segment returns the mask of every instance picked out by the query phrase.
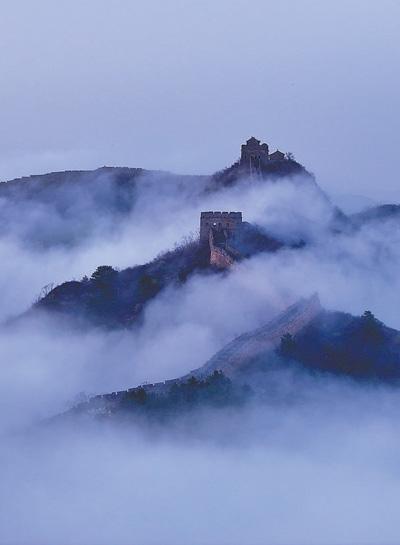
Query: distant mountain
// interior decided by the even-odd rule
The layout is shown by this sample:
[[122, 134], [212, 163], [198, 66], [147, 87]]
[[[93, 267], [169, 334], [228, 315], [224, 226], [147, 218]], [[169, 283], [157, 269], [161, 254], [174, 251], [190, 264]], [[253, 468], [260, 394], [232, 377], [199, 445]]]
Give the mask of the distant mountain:
[[[139, 168], [125, 168], [103, 167], [92, 171], [72, 171], [56, 172], [39, 175], [34, 175], [0, 183], [0, 198], [7, 198], [13, 201], [26, 201], [30, 200], [44, 204], [55, 205], [60, 212], [64, 212], [75, 203], [78, 196], [85, 198], [90, 196], [92, 202], [101, 207], [110, 207], [117, 210], [125, 210], [131, 203], [137, 180], [145, 171]], [[114, 195], [114, 199], [109, 202], [110, 193]]]
[[378, 203], [372, 199], [361, 195], [328, 193], [332, 202], [347, 215], [356, 214], [360, 212], [364, 211], [369, 208], [376, 206]]
[[103, 167], [92, 171], [68, 171], [37, 175], [0, 183], [0, 228], [3, 235], [9, 233], [20, 238], [25, 244], [43, 247], [78, 245], [84, 243], [86, 239], [94, 234], [113, 233], [128, 215], [134, 213], [139, 197], [146, 185], [156, 180], [161, 188], [173, 184], [177, 192], [190, 186], [204, 188], [209, 177], [201, 176], [183, 176], [157, 171], [148, 171], [138, 168]]
[[[158, 198], [160, 194], [154, 187], [171, 188], [190, 199], [192, 204], [209, 193], [216, 192], [240, 182], [253, 183], [255, 178], [250, 179], [248, 171], [238, 162], [223, 171], [210, 175], [182, 175], [159, 171], [152, 171], [139, 168], [115, 167], [104, 167], [91, 171], [66, 171], [31, 176], [0, 183], [0, 228], [3, 235], [12, 234], [28, 245], [49, 247], [61, 245], [71, 246], [81, 244], [91, 235], [115, 232], [128, 215], [135, 214], [135, 208], [143, 191], [153, 183], [154, 198]], [[298, 183], [311, 183], [316, 186], [314, 179], [303, 166], [290, 159], [282, 161], [272, 161], [259, 172], [255, 179], [273, 183], [283, 178], [293, 178]]]
[[380, 223], [386, 221], [393, 220], [400, 221], [400, 205], [396, 204], [384, 204], [377, 206], [373, 207], [356, 214], [354, 214], [350, 217], [352, 222], [358, 227], [363, 225], [375, 223]]

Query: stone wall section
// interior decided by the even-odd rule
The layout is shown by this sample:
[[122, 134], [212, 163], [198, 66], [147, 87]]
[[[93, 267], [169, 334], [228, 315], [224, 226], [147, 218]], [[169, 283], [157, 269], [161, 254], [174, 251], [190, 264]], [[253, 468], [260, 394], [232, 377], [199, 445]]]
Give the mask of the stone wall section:
[[235, 259], [228, 251], [221, 247], [214, 244], [214, 238], [213, 231], [214, 230], [210, 229], [209, 236], [210, 258], [210, 265], [214, 266], [218, 268], [223, 269], [230, 267], [234, 263]]

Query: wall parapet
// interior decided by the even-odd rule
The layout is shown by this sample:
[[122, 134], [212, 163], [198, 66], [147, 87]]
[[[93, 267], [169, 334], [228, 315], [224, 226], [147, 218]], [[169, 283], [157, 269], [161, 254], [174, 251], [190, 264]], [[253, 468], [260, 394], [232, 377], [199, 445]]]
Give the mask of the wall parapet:
[[210, 229], [215, 228], [222, 230], [226, 230], [230, 236], [242, 222], [242, 212], [238, 212], [232, 211], [233, 212], [221, 211], [207, 211], [201, 212], [200, 221], [200, 240], [204, 242], [208, 241]]

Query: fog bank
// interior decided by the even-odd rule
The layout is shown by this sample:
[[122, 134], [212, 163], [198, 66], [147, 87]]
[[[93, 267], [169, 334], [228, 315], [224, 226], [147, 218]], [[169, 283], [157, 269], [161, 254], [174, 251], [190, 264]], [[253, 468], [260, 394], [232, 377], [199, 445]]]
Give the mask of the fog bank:
[[338, 381], [302, 380], [298, 377], [287, 387], [298, 400], [287, 405], [252, 406], [237, 413], [220, 411], [198, 415], [179, 425], [155, 430], [130, 427], [94, 424], [44, 430], [8, 441], [1, 446], [2, 475], [0, 523], [2, 542], [40, 544], [55, 543], [102, 543], [185, 544], [243, 543], [276, 544], [396, 543], [398, 539], [397, 509], [400, 480], [397, 461], [399, 448], [398, 427], [398, 393], [386, 389], [364, 388]]

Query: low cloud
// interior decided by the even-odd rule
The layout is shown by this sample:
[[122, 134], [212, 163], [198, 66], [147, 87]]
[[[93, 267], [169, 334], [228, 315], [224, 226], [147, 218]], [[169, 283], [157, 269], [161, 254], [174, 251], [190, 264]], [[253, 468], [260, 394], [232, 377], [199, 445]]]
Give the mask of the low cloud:
[[396, 543], [399, 478], [396, 454], [400, 445], [397, 431], [398, 397], [394, 391], [358, 387], [341, 381], [297, 380], [290, 382], [292, 400], [290, 404], [254, 405], [236, 412], [203, 413], [172, 428], [146, 430], [133, 426], [97, 424], [70, 428], [57, 425], [57, 429], [36, 430], [21, 439], [5, 443], [1, 448], [2, 466], [8, 469], [2, 477], [0, 522], [3, 542], [40, 544], [55, 543], [127, 543], [133, 540], [144, 544], [225, 543], [331, 544], [340, 543]]

